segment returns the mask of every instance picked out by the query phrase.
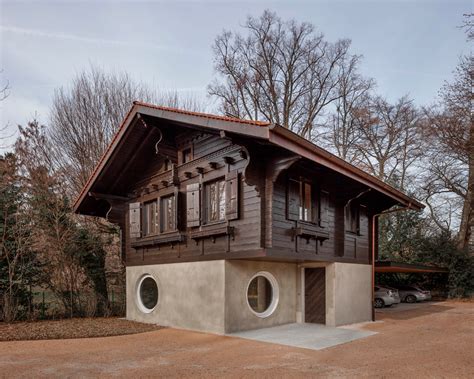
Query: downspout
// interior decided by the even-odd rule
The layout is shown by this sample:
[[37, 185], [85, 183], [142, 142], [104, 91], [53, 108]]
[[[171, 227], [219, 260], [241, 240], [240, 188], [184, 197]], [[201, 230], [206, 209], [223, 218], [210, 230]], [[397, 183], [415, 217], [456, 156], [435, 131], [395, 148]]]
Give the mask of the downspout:
[[371, 258], [372, 268], [372, 281], [371, 279], [372, 285], [372, 321], [375, 321], [375, 310], [374, 306], [375, 292], [374, 288], [375, 284], [375, 222], [378, 217], [382, 215], [403, 211], [410, 209], [414, 209], [410, 203], [407, 204], [409, 205], [386, 211], [381, 212], [372, 216], [372, 255], [371, 253], [372, 259]]

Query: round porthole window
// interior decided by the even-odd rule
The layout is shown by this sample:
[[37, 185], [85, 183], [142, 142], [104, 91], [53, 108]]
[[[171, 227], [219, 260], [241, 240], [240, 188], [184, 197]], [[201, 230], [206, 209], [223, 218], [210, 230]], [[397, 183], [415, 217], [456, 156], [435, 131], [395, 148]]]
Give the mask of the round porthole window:
[[247, 302], [252, 312], [259, 317], [268, 317], [274, 312], [278, 304], [279, 296], [279, 291], [278, 284], [274, 276], [267, 272], [259, 272], [253, 276], [250, 281], [247, 288]]
[[144, 275], [140, 280], [138, 284], [137, 290], [137, 294], [138, 304], [142, 312], [149, 313], [153, 311], [156, 306], [158, 302], [159, 296], [158, 286], [156, 280], [150, 275]]

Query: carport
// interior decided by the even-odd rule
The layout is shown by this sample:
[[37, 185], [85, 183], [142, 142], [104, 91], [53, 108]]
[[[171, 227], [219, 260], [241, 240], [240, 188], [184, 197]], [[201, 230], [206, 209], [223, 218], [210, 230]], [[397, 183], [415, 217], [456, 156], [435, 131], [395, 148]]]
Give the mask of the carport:
[[[445, 268], [431, 265], [427, 265], [406, 263], [397, 262], [385, 260], [383, 261], [375, 261], [373, 267], [373, 282], [375, 286], [375, 274], [378, 273], [406, 274], [445, 274], [449, 272], [449, 270]], [[375, 309], [373, 306], [372, 311], [372, 320], [375, 321]], [[374, 287], [372, 290], [372, 299], [374, 299]]]

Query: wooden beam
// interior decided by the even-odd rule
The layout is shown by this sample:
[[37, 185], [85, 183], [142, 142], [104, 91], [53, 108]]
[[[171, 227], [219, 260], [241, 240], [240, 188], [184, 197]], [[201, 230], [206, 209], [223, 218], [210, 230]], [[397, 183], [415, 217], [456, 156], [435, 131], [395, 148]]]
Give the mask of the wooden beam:
[[88, 195], [96, 199], [112, 200], [121, 201], [129, 201], [130, 199], [129, 197], [119, 196], [120, 195], [105, 194], [94, 192], [89, 192]]

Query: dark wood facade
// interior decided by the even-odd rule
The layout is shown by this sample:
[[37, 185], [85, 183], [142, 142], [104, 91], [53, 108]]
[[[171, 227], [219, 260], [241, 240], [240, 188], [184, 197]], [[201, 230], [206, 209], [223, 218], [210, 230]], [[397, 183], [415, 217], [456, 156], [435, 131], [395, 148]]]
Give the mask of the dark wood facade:
[[122, 128], [106, 154], [107, 159], [100, 163], [90, 182], [76, 204], [76, 212], [104, 217], [121, 226], [123, 255], [126, 265], [139, 265], [217, 259], [262, 259], [288, 261], [330, 261], [370, 263], [373, 215], [398, 203], [391, 197], [330, 167], [262, 138], [265, 126], [244, 124], [245, 132], [237, 123], [235, 131], [229, 127], [227, 120], [212, 120], [214, 127], [207, 127], [210, 121], [189, 123], [136, 113], [128, 116], [127, 128]]

